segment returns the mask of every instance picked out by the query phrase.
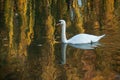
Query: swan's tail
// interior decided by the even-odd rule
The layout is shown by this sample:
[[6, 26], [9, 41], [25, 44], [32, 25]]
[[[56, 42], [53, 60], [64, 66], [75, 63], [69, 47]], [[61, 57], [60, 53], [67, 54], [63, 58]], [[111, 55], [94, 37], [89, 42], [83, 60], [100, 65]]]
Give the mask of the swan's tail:
[[99, 39], [103, 38], [105, 35], [106, 34], [99, 36]]

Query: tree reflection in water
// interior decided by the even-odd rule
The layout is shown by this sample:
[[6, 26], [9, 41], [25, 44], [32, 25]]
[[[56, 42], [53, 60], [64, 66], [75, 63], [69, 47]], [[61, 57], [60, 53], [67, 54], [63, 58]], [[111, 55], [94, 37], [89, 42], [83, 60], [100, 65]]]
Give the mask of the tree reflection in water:
[[[7, 80], [11, 79], [14, 80], [45, 80], [112, 80], [119, 79], [120, 67], [120, 41], [119, 37], [120, 29], [120, 0], [79, 0], [81, 4], [78, 4], [78, 0], [67, 0], [67, 5], [65, 0], [1, 0], [0, 3], [0, 74], [0, 80]], [[104, 42], [104, 46], [95, 47], [95, 49], [89, 44], [88, 50], [82, 50], [86, 47], [82, 45], [72, 45], [70, 46], [64, 45], [55, 44], [55, 40], [60, 41], [60, 29], [55, 27], [55, 23], [60, 19], [65, 19], [67, 23], [67, 39], [73, 35], [84, 32], [87, 33], [99, 35], [105, 33], [107, 36], [100, 42]], [[41, 44], [40, 47], [36, 45]], [[81, 47], [83, 49], [77, 49]]]

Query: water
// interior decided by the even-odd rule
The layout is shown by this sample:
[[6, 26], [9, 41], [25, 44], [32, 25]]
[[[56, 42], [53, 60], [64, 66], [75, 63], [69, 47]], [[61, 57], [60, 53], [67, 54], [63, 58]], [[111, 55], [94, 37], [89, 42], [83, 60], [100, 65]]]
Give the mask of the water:
[[[120, 43], [119, 45], [120, 39], [120, 34], [119, 15], [118, 15], [111, 20], [109, 22], [110, 15], [108, 15], [108, 21], [105, 16], [105, 20], [102, 19], [104, 15], [102, 15], [97, 18], [93, 15], [91, 10], [91, 17], [87, 12], [85, 17], [84, 18], [85, 23], [84, 21], [83, 23], [83, 16], [81, 12], [78, 7], [74, 7], [74, 6], [69, 9], [72, 9], [67, 12], [67, 10], [66, 5], [61, 6], [63, 2], [61, 1], [56, 4], [57, 3], [51, 4], [59, 8], [50, 8], [50, 6], [49, 2], [44, 4], [44, 6], [39, 6], [39, 3], [35, 2], [34, 6], [29, 0], [29, 10], [27, 15], [23, 14], [22, 16], [21, 14], [22, 12], [18, 14], [11, 11], [11, 14], [7, 15], [6, 16], [6, 20], [7, 24], [5, 25], [1, 25], [0, 28], [0, 80], [120, 80]], [[55, 25], [58, 19], [59, 19], [62, 18], [66, 19], [67, 23], [67, 38], [69, 38], [75, 35], [76, 34], [84, 32], [87, 33], [97, 35], [107, 34], [106, 35], [105, 37], [101, 39], [99, 43], [92, 44], [76, 45], [66, 44], [62, 44], [60, 41], [61, 28], [56, 26]], [[35, 3], [37, 7], [40, 7], [40, 10], [36, 9], [34, 12], [34, 8], [33, 10]], [[24, 12], [27, 12], [26, 6], [20, 5], [25, 8]], [[98, 24], [97, 20], [95, 19], [100, 19], [101, 24]], [[79, 5], [81, 6], [84, 4], [81, 4], [81, 0], [79, 0]], [[54, 10], [61, 10], [58, 12], [56, 11], [53, 15]], [[46, 8], [45, 4], [49, 4]], [[9, 5], [10, 9], [12, 9], [11, 5]], [[8, 24], [10, 28], [6, 27]], [[16, 10], [17, 12], [17, 8], [16, 6]], [[90, 9], [85, 8], [88, 10]], [[93, 19], [90, 18], [93, 17]], [[57, 6], [59, 5], [60, 7]]]
[[[46, 38], [43, 40], [45, 40], [44, 43], [39, 43], [35, 42], [29, 46], [28, 46], [26, 50], [21, 52], [26, 52], [27, 55], [20, 55], [22, 56], [14, 55], [13, 53], [12, 57], [9, 57], [7, 46], [5, 43], [1, 50], [1, 52], [2, 52], [0, 57], [1, 61], [0, 66], [1, 70], [0, 71], [2, 72], [1, 77], [2, 77], [6, 80], [12, 79], [14, 80], [18, 79], [17, 80], [42, 80], [94, 80], [92, 79], [98, 80], [102, 79], [103, 80], [110, 80], [111, 78], [114, 80], [118, 80], [120, 79], [116, 79], [120, 77], [119, 72], [120, 67], [119, 69], [120, 53], [120, 46], [119, 41], [120, 43], [119, 36], [120, 38], [119, 32], [120, 30], [117, 30], [112, 29], [108, 30], [104, 30], [101, 32], [103, 32], [107, 35], [102, 39], [100, 40], [100, 44], [102, 44], [94, 48], [90, 48], [90, 49], [86, 47], [84, 48], [80, 48], [82, 47], [76, 48], [73, 44], [72, 46], [65, 44], [58, 43], [54, 43]], [[90, 43], [89, 47], [91, 45]]]

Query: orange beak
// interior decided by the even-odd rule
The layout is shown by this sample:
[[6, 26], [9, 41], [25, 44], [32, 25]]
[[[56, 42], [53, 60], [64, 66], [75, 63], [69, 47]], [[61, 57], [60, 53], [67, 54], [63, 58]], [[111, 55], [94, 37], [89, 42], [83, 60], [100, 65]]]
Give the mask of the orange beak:
[[56, 26], [59, 26], [60, 24], [61, 23], [57, 23]]
[[58, 26], [60, 25], [60, 22], [59, 22], [55, 25]]

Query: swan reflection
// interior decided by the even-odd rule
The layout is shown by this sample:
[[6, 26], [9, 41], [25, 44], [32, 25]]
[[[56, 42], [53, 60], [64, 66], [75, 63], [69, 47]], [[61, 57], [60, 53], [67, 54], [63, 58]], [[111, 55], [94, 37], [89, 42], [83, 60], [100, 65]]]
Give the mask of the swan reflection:
[[99, 46], [100, 45], [102, 45], [98, 42], [94, 43], [90, 43], [82, 44], [68, 44], [71, 46], [75, 48], [84, 49], [84, 50], [93, 49]]
[[87, 50], [94, 49], [100, 45], [101, 45], [101, 44], [97, 42], [98, 43], [94, 43], [90, 44], [91, 43], [87, 44], [66, 44], [62, 43], [61, 46], [61, 64], [65, 64], [66, 62], [66, 51], [67, 45], [71, 46], [75, 48], [78, 48], [83, 50]]
[[65, 64], [66, 62], [66, 50], [67, 44], [62, 43], [61, 48], [61, 64]]

